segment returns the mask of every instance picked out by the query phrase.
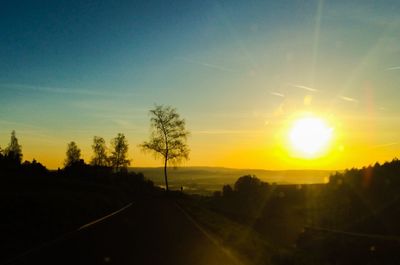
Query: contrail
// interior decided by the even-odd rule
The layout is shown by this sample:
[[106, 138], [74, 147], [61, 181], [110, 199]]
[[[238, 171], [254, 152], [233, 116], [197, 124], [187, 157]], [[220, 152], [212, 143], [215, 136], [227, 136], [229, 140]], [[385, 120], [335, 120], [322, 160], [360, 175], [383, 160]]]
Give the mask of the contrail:
[[13, 88], [23, 90], [29, 90], [33, 91], [44, 92], [60, 94], [70, 94], [89, 95], [108, 96], [111, 94], [103, 91], [97, 91], [78, 89], [73, 89], [63, 88], [53, 87], [39, 86], [23, 84], [0, 84], [1, 87]]
[[224, 134], [222, 135], [233, 134], [254, 134], [263, 133], [263, 131], [259, 130], [198, 130], [200, 131], [195, 131], [192, 133], [196, 134], [215, 135]]
[[186, 58], [179, 58], [179, 59], [188, 63], [194, 64], [206, 67], [223, 71], [230, 72], [238, 72], [233, 69], [227, 68], [223, 66], [212, 64], [195, 60], [190, 59]]
[[344, 96], [340, 96], [340, 100], [341, 99], [345, 101], [358, 103], [359, 101], [356, 99]]
[[312, 92], [316, 92], [319, 90], [306, 86], [293, 84], [289, 84], [293, 87], [299, 88]]
[[23, 127], [31, 129], [42, 129], [42, 127], [36, 126], [35, 126], [31, 124], [20, 122], [11, 121], [2, 119], [1, 117], [0, 120], [0, 124], [4, 124], [9, 125]]
[[400, 66], [396, 66], [394, 67], [390, 67], [385, 69], [385, 71], [391, 71], [396, 70], [400, 70]]
[[275, 92], [270, 92], [270, 94], [276, 96], [281, 97], [285, 97], [285, 95], [281, 93]]

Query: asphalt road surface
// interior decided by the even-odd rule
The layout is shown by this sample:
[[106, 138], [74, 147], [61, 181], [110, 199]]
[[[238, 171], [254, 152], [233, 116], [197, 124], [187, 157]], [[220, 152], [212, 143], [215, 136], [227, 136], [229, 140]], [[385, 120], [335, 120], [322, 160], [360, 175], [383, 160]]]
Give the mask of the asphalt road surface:
[[196, 265], [205, 264], [210, 265], [241, 264], [206, 233], [171, 199], [150, 199], [143, 202], [135, 202], [128, 208], [108, 218], [79, 230], [62, 239], [23, 256], [10, 264], [125, 264], [153, 264]]

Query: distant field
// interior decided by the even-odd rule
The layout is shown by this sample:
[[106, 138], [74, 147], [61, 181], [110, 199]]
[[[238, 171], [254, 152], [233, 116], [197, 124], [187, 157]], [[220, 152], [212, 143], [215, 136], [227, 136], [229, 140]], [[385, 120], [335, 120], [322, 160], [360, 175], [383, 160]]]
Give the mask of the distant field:
[[[284, 170], [280, 171], [253, 169], [237, 169], [214, 167], [183, 167], [175, 169], [170, 168], [168, 172], [170, 188], [173, 189], [178, 189], [182, 186], [186, 192], [190, 193], [205, 194], [210, 194], [217, 190], [221, 190], [222, 186], [226, 184], [232, 184], [240, 177], [244, 175], [255, 175], [263, 181], [271, 183], [284, 184], [306, 184], [325, 183], [331, 173], [336, 172], [332, 170]], [[142, 172], [148, 179], [152, 180], [155, 184], [160, 186], [164, 185], [164, 181], [163, 168], [146, 168], [134, 167], [129, 169], [136, 172]]]

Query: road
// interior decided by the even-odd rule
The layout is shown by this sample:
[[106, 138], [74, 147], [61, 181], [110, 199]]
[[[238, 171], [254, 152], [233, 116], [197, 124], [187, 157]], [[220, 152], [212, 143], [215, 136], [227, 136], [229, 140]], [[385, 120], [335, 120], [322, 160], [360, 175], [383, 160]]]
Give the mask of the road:
[[218, 264], [241, 264], [213, 240], [171, 199], [150, 199], [143, 202], [136, 202], [124, 210], [110, 217], [75, 232], [63, 239], [31, 252], [10, 264], [121, 264], [173, 264], [198, 265], [205, 264], [209, 265]]

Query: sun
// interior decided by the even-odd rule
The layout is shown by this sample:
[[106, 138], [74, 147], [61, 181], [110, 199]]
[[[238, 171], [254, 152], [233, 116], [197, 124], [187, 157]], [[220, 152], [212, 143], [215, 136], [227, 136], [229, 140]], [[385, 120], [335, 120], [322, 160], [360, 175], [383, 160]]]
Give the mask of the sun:
[[296, 155], [306, 158], [314, 158], [322, 155], [329, 145], [332, 138], [333, 129], [329, 127], [325, 121], [319, 118], [315, 117], [306, 117], [295, 120], [289, 132], [289, 141], [292, 148]]

